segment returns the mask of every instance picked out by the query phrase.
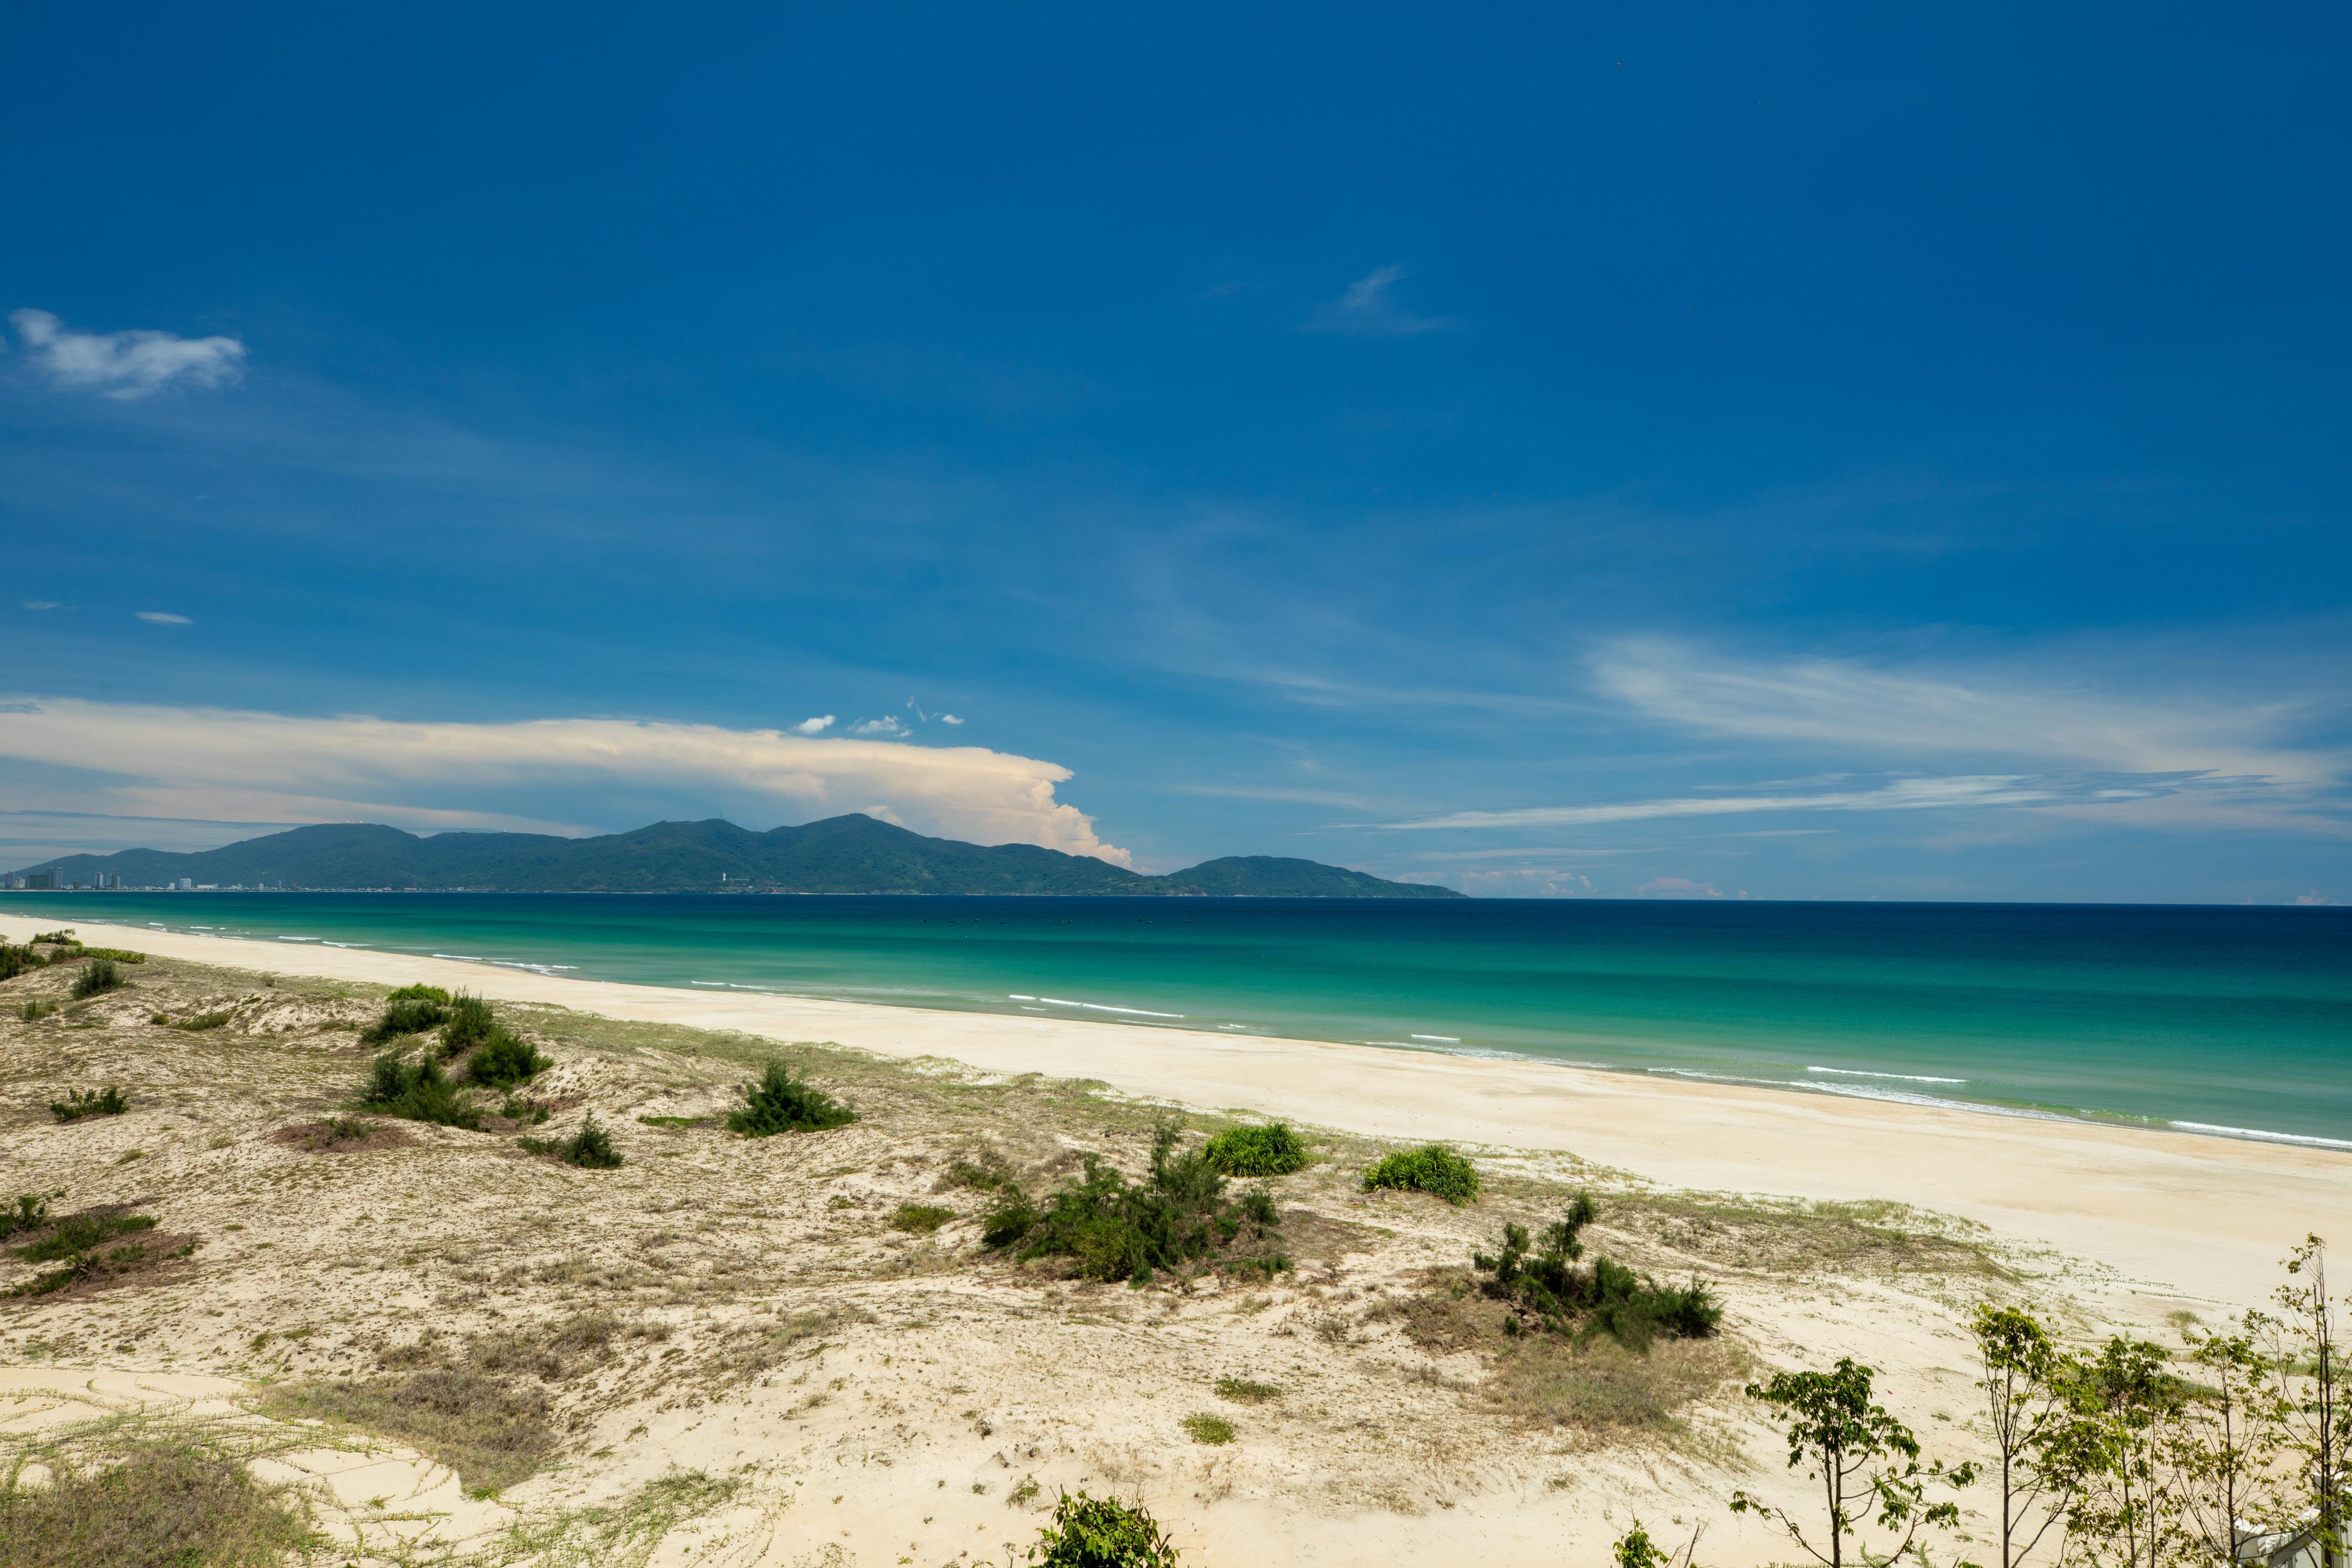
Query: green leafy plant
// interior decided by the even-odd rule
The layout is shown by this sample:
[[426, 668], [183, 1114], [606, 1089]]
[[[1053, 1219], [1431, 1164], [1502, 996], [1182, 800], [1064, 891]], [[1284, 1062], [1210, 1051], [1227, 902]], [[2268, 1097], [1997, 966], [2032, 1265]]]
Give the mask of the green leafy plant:
[[1235, 1430], [1232, 1423], [1223, 1416], [1202, 1413], [1184, 1416], [1181, 1424], [1195, 1443], [1220, 1447], [1234, 1440]]
[[1559, 1333], [1605, 1333], [1631, 1350], [1645, 1351], [1655, 1338], [1703, 1338], [1716, 1333], [1722, 1310], [1696, 1280], [1683, 1287], [1664, 1286], [1605, 1258], [1596, 1256], [1590, 1270], [1578, 1266], [1584, 1250], [1580, 1236], [1597, 1213], [1589, 1195], [1578, 1195], [1560, 1221], [1546, 1228], [1533, 1249], [1527, 1228], [1507, 1223], [1501, 1248], [1495, 1253], [1473, 1252], [1473, 1264], [1486, 1293], [1513, 1309], [1506, 1329], [1516, 1333], [1532, 1326]]
[[1174, 1568], [1180, 1554], [1147, 1511], [1108, 1498], [1096, 1499], [1082, 1491], [1075, 1495], [1064, 1493], [1057, 1501], [1051, 1524], [1044, 1528], [1027, 1560], [1037, 1568]]
[[955, 1211], [946, 1207], [909, 1203], [901, 1205], [893, 1213], [890, 1223], [894, 1228], [907, 1232], [929, 1235], [936, 1232], [946, 1223], [955, 1218]]
[[1227, 1376], [1219, 1378], [1214, 1385], [1214, 1390], [1219, 1396], [1236, 1403], [1250, 1405], [1264, 1405], [1278, 1399], [1282, 1392], [1279, 1386], [1248, 1379]]
[[101, 957], [89, 960], [76, 977], [70, 988], [70, 996], [77, 1000], [87, 999], [121, 988], [128, 984], [113, 959]]
[[1267, 1125], [1234, 1127], [1211, 1137], [1202, 1152], [1211, 1166], [1223, 1176], [1234, 1177], [1271, 1177], [1289, 1175], [1306, 1167], [1310, 1162], [1309, 1152], [1286, 1124], [1277, 1123]]
[[394, 989], [386, 998], [388, 1003], [409, 1001], [425, 1001], [446, 1005], [452, 1000], [450, 992], [439, 987], [425, 984], [414, 984]]
[[127, 1101], [118, 1089], [110, 1086], [100, 1092], [69, 1090], [64, 1102], [50, 1102], [49, 1108], [57, 1122], [67, 1123], [92, 1116], [111, 1116], [124, 1113], [129, 1108]]
[[[1892, 1563], [1909, 1553], [1924, 1531], [1958, 1526], [1958, 1503], [1927, 1501], [1930, 1482], [1960, 1488], [1974, 1480], [1975, 1466], [1922, 1465], [1919, 1445], [1910, 1430], [1873, 1400], [1874, 1369], [1842, 1357], [1830, 1372], [1784, 1371], [1746, 1388], [1748, 1396], [1763, 1404], [1784, 1427], [1790, 1470], [1808, 1469], [1822, 1490], [1826, 1511], [1822, 1542], [1818, 1545], [1792, 1512], [1738, 1490], [1729, 1500], [1732, 1511], [1757, 1515], [1827, 1568], [1842, 1568], [1849, 1541], [1864, 1563]], [[1885, 1533], [1879, 1545], [1865, 1545], [1861, 1532], [1871, 1527]]]
[[500, 1026], [494, 1026], [489, 1038], [475, 1053], [466, 1068], [467, 1082], [491, 1088], [507, 1088], [529, 1081], [553, 1064], [532, 1045]]
[[1669, 1552], [1658, 1546], [1636, 1516], [1630, 1530], [1615, 1542], [1612, 1548], [1612, 1558], [1615, 1568], [1690, 1568], [1704, 1525], [1696, 1530], [1685, 1545], [1676, 1551]]
[[36, 934], [29, 938], [30, 943], [79, 946], [79, 942], [73, 928], [61, 928], [54, 931]]
[[121, 964], [140, 965], [146, 961], [146, 955], [138, 951], [107, 947], [88, 947], [80, 949], [83, 955], [92, 957], [102, 957]]
[[767, 1062], [760, 1082], [740, 1086], [746, 1103], [730, 1113], [726, 1122], [730, 1130], [748, 1137], [763, 1137], [792, 1131], [824, 1130], [849, 1124], [857, 1119], [855, 1112], [795, 1076], [788, 1064], [779, 1058]]
[[1386, 1156], [1368, 1170], [1363, 1179], [1364, 1190], [1390, 1189], [1417, 1191], [1429, 1194], [1458, 1206], [1478, 1201], [1482, 1186], [1475, 1166], [1445, 1145], [1431, 1145], [1416, 1150], [1399, 1152]]
[[397, 1051], [387, 1051], [374, 1059], [369, 1082], [354, 1107], [399, 1118], [478, 1131], [482, 1113], [448, 1079], [436, 1061], [428, 1057], [411, 1063]]
[[1178, 1271], [1207, 1266], [1269, 1275], [1290, 1268], [1278, 1249], [1277, 1213], [1264, 1188], [1254, 1189], [1236, 1201], [1226, 1195], [1225, 1184], [1199, 1150], [1180, 1153], [1181, 1129], [1166, 1121], [1157, 1130], [1149, 1174], [1142, 1182], [1132, 1182], [1097, 1157], [1087, 1159], [1083, 1176], [1035, 1205], [1016, 1187], [1003, 1193], [983, 1226], [983, 1244], [1011, 1249], [1018, 1261], [1051, 1256], [1069, 1258], [1083, 1277], [1147, 1284], [1158, 1270]]

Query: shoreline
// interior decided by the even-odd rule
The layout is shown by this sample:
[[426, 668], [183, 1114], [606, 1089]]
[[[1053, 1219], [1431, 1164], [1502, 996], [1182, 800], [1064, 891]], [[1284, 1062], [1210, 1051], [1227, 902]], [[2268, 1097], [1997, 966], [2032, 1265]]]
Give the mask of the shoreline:
[[[268, 943], [79, 921], [87, 940], [232, 969], [394, 985], [423, 979], [471, 988], [494, 999], [549, 1003], [610, 1017], [734, 1031], [784, 1042], [822, 1040], [896, 1058], [946, 1057], [985, 1071], [1098, 1079], [1124, 1092], [1402, 1140], [1562, 1152], [1668, 1186], [1822, 1201], [1891, 1200], [1976, 1221], [2004, 1236], [2105, 1265], [2158, 1290], [2215, 1303], [2250, 1303], [2266, 1290], [2280, 1255], [2309, 1231], [2352, 1240], [2352, 1154], [2258, 1139], [1823, 1092], [1708, 1082], [1514, 1058], [1175, 1030], [1107, 1020], [1003, 1015], [573, 978], [498, 964], [305, 943]], [[18, 942], [44, 923], [0, 912], [0, 936]]]

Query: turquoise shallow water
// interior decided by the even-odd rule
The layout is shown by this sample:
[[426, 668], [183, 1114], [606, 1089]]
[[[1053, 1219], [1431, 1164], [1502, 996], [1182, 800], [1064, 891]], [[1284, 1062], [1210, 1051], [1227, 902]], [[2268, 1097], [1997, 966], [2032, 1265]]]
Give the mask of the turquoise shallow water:
[[383, 950], [465, 956], [597, 978], [684, 988], [741, 988], [922, 1007], [1102, 1019], [1163, 1027], [1539, 1057], [1615, 1070], [1777, 1085], [1803, 1092], [1963, 1103], [1993, 1112], [2096, 1118], [2352, 1147], [2352, 910], [2029, 905], [913, 898], [112, 893], [0, 895], [0, 908], [48, 919], [149, 924], [272, 943], [329, 940]]

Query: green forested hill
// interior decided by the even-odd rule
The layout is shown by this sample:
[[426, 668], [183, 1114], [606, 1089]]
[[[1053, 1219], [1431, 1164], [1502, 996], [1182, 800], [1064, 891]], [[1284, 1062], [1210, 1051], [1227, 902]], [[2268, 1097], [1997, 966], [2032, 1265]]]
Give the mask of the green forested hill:
[[698, 892], [729, 890], [845, 894], [1226, 895], [1309, 897], [1459, 897], [1450, 889], [1401, 883], [1306, 860], [1230, 856], [1163, 877], [1142, 875], [1095, 859], [1025, 845], [983, 846], [923, 836], [858, 813], [757, 833], [723, 821], [656, 823], [627, 832], [583, 839], [519, 833], [449, 832], [422, 838], [382, 824], [312, 825], [191, 854], [135, 849], [107, 856], [72, 855], [23, 869], [53, 872], [61, 886], [118, 874], [126, 887], [165, 885], [184, 876], [200, 883], [339, 888], [471, 889], [519, 892]]

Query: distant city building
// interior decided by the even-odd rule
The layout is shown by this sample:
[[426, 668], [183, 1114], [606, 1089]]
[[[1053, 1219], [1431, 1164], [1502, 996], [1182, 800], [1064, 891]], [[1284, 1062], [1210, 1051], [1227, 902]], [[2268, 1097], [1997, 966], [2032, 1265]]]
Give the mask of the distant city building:
[[56, 873], [49, 872], [28, 873], [24, 879], [24, 885], [27, 890], [39, 891], [55, 891], [57, 886]]
[[172, 885], [177, 890], [184, 891], [193, 890], [194, 886], [192, 877], [181, 877]]

